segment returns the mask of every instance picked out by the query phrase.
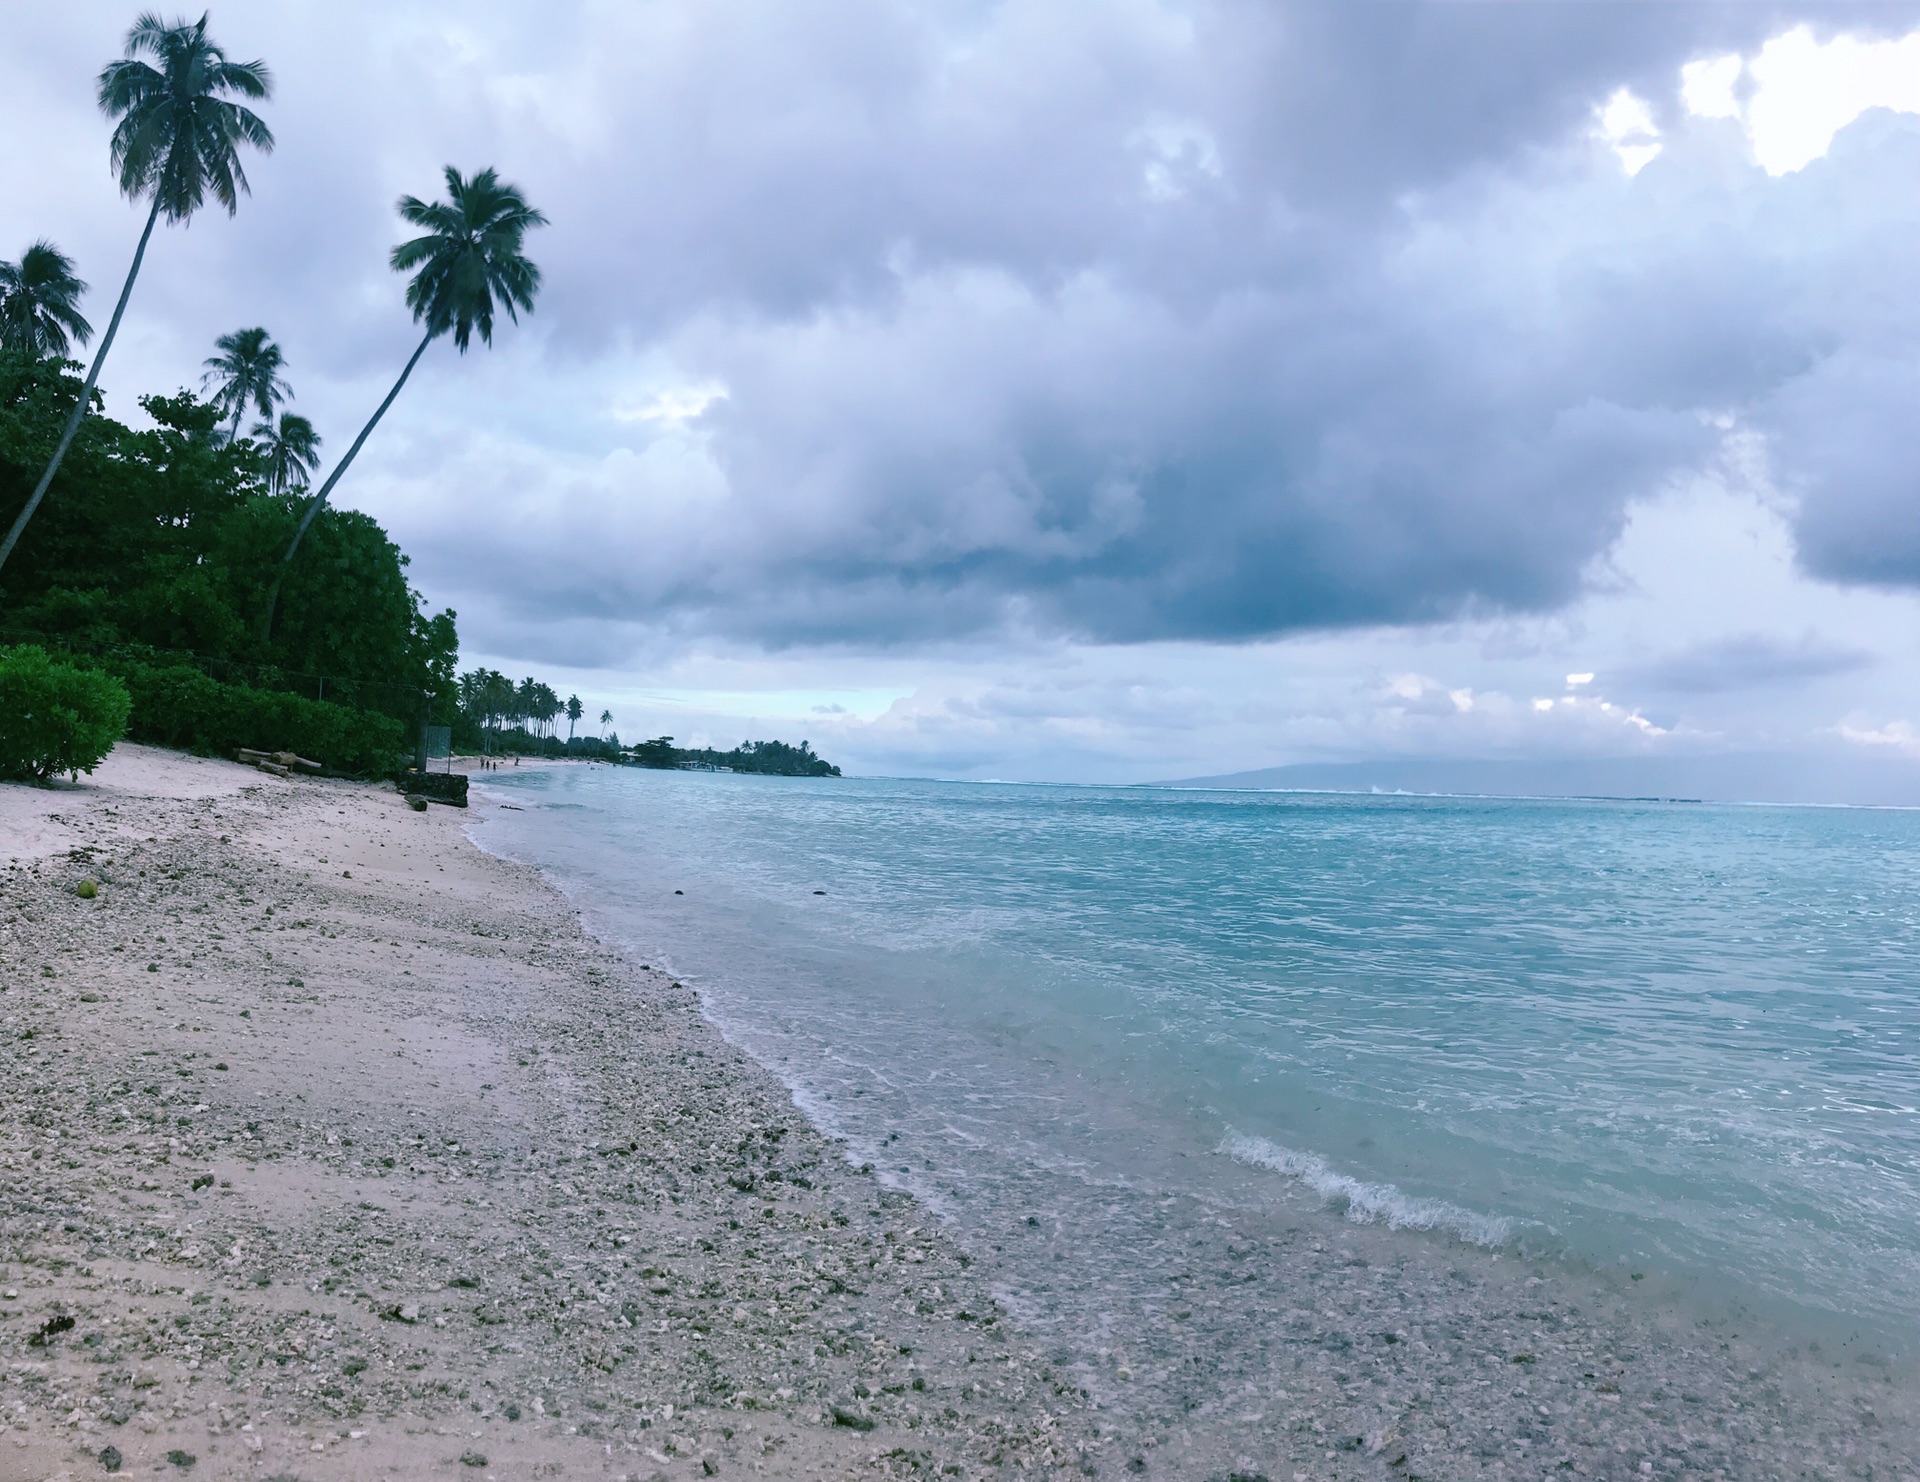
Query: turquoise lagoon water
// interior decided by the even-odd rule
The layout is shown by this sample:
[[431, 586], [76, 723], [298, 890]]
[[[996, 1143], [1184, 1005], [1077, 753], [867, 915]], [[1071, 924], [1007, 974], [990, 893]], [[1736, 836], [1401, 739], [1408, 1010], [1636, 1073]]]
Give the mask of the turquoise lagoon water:
[[1037, 1220], [1069, 1237], [1011, 1281], [1006, 1298], [1038, 1320], [1103, 1321], [1073, 1306], [1098, 1289], [1103, 1312], [1183, 1259], [1166, 1210], [1243, 1210], [1307, 1195], [1348, 1219], [1585, 1263], [1626, 1263], [1793, 1323], [1856, 1325], [1895, 1345], [1920, 1328], [1920, 814], [1891, 811], [782, 779], [571, 767], [488, 777], [475, 832], [489, 848], [541, 865], [608, 939], [696, 985], [721, 1028], [785, 1079], [807, 1112], [974, 1241], [1008, 1241]]

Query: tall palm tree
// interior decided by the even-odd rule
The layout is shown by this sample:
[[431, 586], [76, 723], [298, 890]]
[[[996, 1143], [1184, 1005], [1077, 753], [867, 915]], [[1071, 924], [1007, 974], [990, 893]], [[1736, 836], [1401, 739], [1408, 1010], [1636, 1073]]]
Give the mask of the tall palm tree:
[[606, 729], [611, 725], [613, 718], [610, 709], [603, 709], [600, 719], [600, 723], [602, 728], [602, 739], [606, 739]]
[[465, 179], [451, 164], [443, 170], [449, 201], [426, 203], [413, 196], [402, 197], [397, 208], [402, 219], [425, 233], [392, 249], [389, 266], [396, 272], [414, 272], [405, 296], [416, 323], [426, 326], [422, 338], [394, 385], [331, 474], [308, 503], [269, 591], [261, 634], [263, 644], [269, 637], [281, 582], [309, 526], [434, 339], [449, 332], [463, 356], [475, 331], [490, 348], [496, 302], [516, 324], [518, 310], [531, 310], [541, 282], [540, 269], [521, 253], [526, 232], [547, 222], [545, 215], [530, 206], [518, 188], [501, 182], [491, 167]]
[[253, 428], [252, 437], [260, 445], [269, 489], [276, 494], [303, 490], [308, 486], [310, 475], [317, 466], [322, 440], [308, 419], [298, 414], [283, 411], [275, 423], [262, 421]]
[[74, 275], [74, 263], [51, 243], [41, 239], [27, 248], [18, 263], [0, 262], [0, 351], [35, 360], [51, 357], [66, 358], [74, 341], [84, 346], [92, 335], [92, 326], [77, 307], [88, 286]]
[[207, 15], [195, 23], [167, 23], [151, 12], [141, 14], [127, 35], [125, 57], [108, 65], [98, 77], [97, 98], [103, 112], [119, 121], [111, 140], [110, 157], [121, 191], [132, 200], [151, 195], [152, 205], [123, 289], [59, 441], [42, 476], [0, 546], [0, 569], [43, 499], [87, 411], [101, 369], [115, 337], [155, 225], [162, 215], [172, 224], [187, 222], [210, 194], [233, 215], [240, 195], [250, 190], [238, 156], [242, 144], [270, 153], [275, 140], [262, 119], [231, 98], [266, 99], [271, 93], [271, 75], [263, 62], [234, 63], [207, 36]]
[[219, 354], [204, 361], [203, 388], [214, 387], [212, 404], [233, 418], [228, 440], [237, 439], [240, 425], [250, 403], [261, 419], [272, 419], [275, 407], [291, 395], [291, 387], [279, 376], [284, 364], [283, 352], [262, 326], [226, 333], [215, 341]]
[[570, 695], [565, 705], [565, 712], [569, 720], [569, 727], [568, 746], [570, 747], [574, 734], [574, 729], [584, 713], [584, 706], [577, 695]]

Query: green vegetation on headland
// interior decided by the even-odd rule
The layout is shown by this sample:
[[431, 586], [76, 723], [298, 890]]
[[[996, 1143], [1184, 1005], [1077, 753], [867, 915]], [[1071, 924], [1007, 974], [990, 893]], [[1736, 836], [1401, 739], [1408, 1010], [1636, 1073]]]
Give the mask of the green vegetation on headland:
[[817, 777], [840, 777], [840, 769], [814, 753], [805, 739], [796, 747], [780, 741], [748, 741], [725, 753], [710, 748], [686, 749], [673, 747], [671, 736], [663, 736], [635, 745], [628, 754], [635, 764], [649, 768], [726, 771], [767, 775]]
[[[781, 741], [746, 741], [728, 752], [710, 748], [677, 748], [669, 735], [626, 746], [612, 729], [612, 712], [600, 712], [600, 735], [575, 734], [585, 711], [577, 695], [562, 701], [551, 687], [530, 677], [516, 684], [498, 671], [477, 669], [459, 676], [459, 706], [450, 738], [455, 749], [467, 753], [589, 757], [647, 768], [741, 772], [785, 776], [841, 776], [840, 769], [819, 757], [804, 739], [797, 747]], [[558, 735], [559, 720], [567, 720], [567, 736]]]

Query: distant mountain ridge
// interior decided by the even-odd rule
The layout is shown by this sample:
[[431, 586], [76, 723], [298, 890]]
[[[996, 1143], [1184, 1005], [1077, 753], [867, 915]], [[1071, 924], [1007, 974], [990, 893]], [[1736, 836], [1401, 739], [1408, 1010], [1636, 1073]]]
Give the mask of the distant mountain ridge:
[[1516, 797], [1595, 797], [1920, 807], [1920, 761], [1881, 756], [1756, 754], [1710, 756], [1573, 759], [1513, 759], [1383, 758], [1351, 762], [1305, 763], [1169, 781], [1157, 786], [1200, 788], [1452, 794]]

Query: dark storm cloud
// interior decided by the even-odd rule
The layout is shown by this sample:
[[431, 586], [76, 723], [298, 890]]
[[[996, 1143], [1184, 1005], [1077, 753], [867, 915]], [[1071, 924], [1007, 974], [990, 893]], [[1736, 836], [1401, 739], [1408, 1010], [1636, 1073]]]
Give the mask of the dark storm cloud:
[[1800, 501], [1795, 525], [1801, 563], [1813, 574], [1833, 580], [1892, 586], [1920, 586], [1920, 450], [1914, 444], [1915, 408], [1920, 405], [1920, 366], [1910, 352], [1886, 355], [1849, 347], [1835, 352], [1813, 372], [1785, 388], [1772, 409], [1777, 462], [1784, 479]]
[[[671, 64], [675, 88], [638, 88], [614, 109], [619, 137], [659, 140], [583, 241], [601, 260], [564, 277], [624, 305], [597, 333], [655, 327], [679, 365], [729, 392], [699, 424], [729, 488], [723, 528], [653, 528], [646, 555], [579, 559], [589, 529], [561, 517], [546, 567], [525, 544], [474, 565], [520, 587], [523, 618], [547, 606], [774, 643], [919, 641], [1012, 623], [1105, 640], [1219, 638], [1561, 605], [1619, 531], [1628, 505], [1710, 465], [1729, 417], [1765, 420], [1846, 334], [1823, 274], [1885, 285], [1851, 165], [1774, 183], [1752, 165], [1734, 127], [1677, 118], [1668, 156], [1631, 184], [1586, 142], [1597, 103], [1628, 82], [1671, 107], [1682, 61], [1776, 34], [1791, 10], [1747, 6], [1206, 6], [1188, 11], [994, 8], [944, 30], [876, 5], [851, 37], [776, 17], [766, 44], [789, 64], [736, 74], [738, 34], [723, 27]], [[1818, 8], [1826, 27], [1898, 31], [1914, 7]], [[1874, 169], [1897, 175], [1905, 142], [1886, 137]], [[1836, 214], [1812, 234], [1794, 216], [1808, 209]]]
[[[1135, 276], [1159, 298], [1205, 300], [1270, 260], [1275, 234], [1323, 225], [1335, 246], [1404, 199], [1586, 130], [1596, 103], [1624, 84], [1671, 94], [1678, 66], [1693, 56], [1755, 45], [1799, 16], [1870, 33], [1913, 23], [1920, 7], [1904, 5], [1555, 3], [1500, 5], [1331, 0], [1283, 4], [961, 4], [906, 7], [887, 0], [845, 0], [831, 7], [750, 3], [636, 10], [558, 74], [603, 116], [590, 136], [562, 143], [580, 166], [555, 183], [559, 217], [593, 224], [559, 248], [579, 270], [555, 277], [555, 293], [580, 304], [566, 331], [594, 336], [657, 331], [715, 303], [784, 316], [895, 292], [902, 261], [919, 270], [988, 265], [1042, 287], [1097, 266]], [[1226, 181], [1172, 220], [1141, 203], [1141, 165], [1158, 148], [1174, 182], [1201, 187], [1209, 153]], [[1178, 132], [1185, 122], [1205, 127], [1204, 146]]]

